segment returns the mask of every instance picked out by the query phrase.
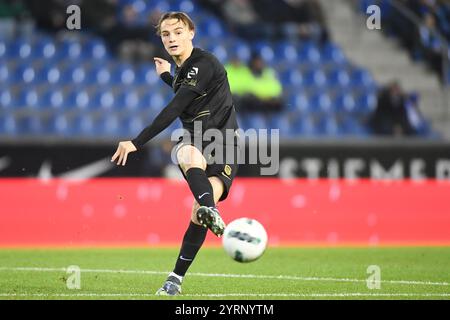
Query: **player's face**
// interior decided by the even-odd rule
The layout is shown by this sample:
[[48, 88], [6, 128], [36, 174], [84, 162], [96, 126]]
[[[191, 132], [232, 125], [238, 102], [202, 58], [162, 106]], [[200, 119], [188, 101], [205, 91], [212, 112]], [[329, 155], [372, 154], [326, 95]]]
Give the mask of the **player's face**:
[[189, 29], [187, 25], [183, 21], [175, 19], [167, 19], [162, 22], [161, 27], [161, 38], [164, 46], [169, 55], [174, 56], [183, 56], [188, 49], [192, 47], [192, 40], [194, 36], [194, 31]]

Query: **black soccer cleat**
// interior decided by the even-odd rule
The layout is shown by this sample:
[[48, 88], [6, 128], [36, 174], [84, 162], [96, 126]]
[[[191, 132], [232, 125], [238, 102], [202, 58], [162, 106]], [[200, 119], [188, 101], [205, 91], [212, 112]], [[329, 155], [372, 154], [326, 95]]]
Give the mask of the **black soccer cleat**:
[[181, 284], [180, 280], [173, 276], [169, 276], [162, 287], [158, 290], [155, 294], [159, 296], [173, 296], [180, 295], [181, 293]]
[[198, 222], [205, 227], [206, 227], [218, 237], [221, 237], [223, 234], [226, 226], [219, 213], [216, 208], [212, 207], [201, 206], [196, 213]]

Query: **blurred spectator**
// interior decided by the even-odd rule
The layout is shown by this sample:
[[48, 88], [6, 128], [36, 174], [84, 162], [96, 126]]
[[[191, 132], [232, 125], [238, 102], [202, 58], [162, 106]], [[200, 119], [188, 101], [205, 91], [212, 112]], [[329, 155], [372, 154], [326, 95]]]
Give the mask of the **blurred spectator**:
[[245, 66], [236, 59], [231, 63], [226, 66], [231, 89], [232, 92], [235, 96], [235, 102], [239, 111], [262, 112], [266, 112], [281, 111], [283, 103], [281, 98], [282, 92], [282, 86], [277, 78], [274, 70], [266, 66], [263, 59], [258, 54], [253, 54], [248, 67]]
[[423, 133], [421, 129], [425, 127], [425, 122], [418, 108], [417, 101], [417, 96], [408, 97], [397, 82], [395, 82], [380, 90], [378, 97], [378, 105], [369, 122], [370, 125], [375, 134], [380, 135], [393, 135], [397, 136], [406, 135], [415, 135], [421, 133]]
[[[445, 81], [445, 76], [443, 71], [444, 59], [449, 59], [444, 55], [445, 41], [450, 41], [450, 1], [446, 0], [404, 0], [400, 2], [411, 10], [421, 22], [418, 26], [412, 21], [404, 16], [402, 12], [390, 2], [382, 0], [381, 4], [385, 5], [385, 10], [389, 13], [384, 16], [384, 24], [389, 32], [399, 37], [404, 45], [411, 53], [415, 59], [422, 59], [426, 60], [434, 71], [436, 71], [442, 81]], [[363, 4], [365, 0], [360, 0]]]
[[424, 136], [429, 135], [433, 133], [429, 124], [425, 119], [419, 108], [419, 98], [417, 93], [412, 93], [407, 96], [405, 103], [405, 107], [408, 119], [410, 125], [413, 130], [413, 133], [419, 135]]
[[242, 63], [237, 57], [233, 57], [228, 64], [225, 65], [225, 70], [226, 68], [229, 83], [232, 94], [238, 96], [242, 96], [249, 92], [253, 76], [249, 67]]
[[284, 24], [287, 28], [289, 34], [305, 39], [312, 39], [323, 43], [329, 41], [329, 34], [326, 26], [325, 17], [320, 4], [317, 0], [284, 0], [280, 1], [264, 0], [251, 0], [256, 11], [263, 21], [275, 24]]
[[41, 1], [31, 0], [25, 0], [28, 7], [36, 21], [38, 27], [45, 30], [55, 32], [66, 28], [66, 22], [67, 16], [66, 9], [71, 5], [76, 5], [81, 6], [82, 0], [49, 0], [45, 1], [45, 6]]
[[130, 3], [117, 0], [48, 0], [44, 7], [39, 1], [31, 0], [27, 0], [28, 7], [36, 20], [39, 27], [49, 31], [65, 31], [67, 15], [66, 10], [69, 5], [75, 4], [80, 6], [82, 14], [82, 28], [97, 34], [104, 38], [112, 52], [114, 52], [124, 59], [132, 61], [146, 61], [151, 60], [154, 55], [164, 55], [161, 48], [160, 41], [155, 35], [155, 19], [157, 20], [162, 12], [151, 12], [138, 13], [135, 7]]
[[23, 0], [2, 0], [0, 3], [0, 37], [5, 38], [12, 38], [18, 36], [30, 36], [32, 32], [32, 27], [30, 17]]
[[428, 13], [424, 16], [423, 24], [419, 28], [422, 50], [423, 49], [425, 53], [425, 57], [429, 62], [434, 71], [436, 71], [441, 76], [443, 63], [442, 46], [441, 40], [436, 36], [437, 27], [435, 18], [432, 14]]
[[326, 29], [324, 16], [320, 5], [317, 0], [283, 0], [279, 1], [267, 0], [198, 0], [205, 6], [217, 14], [226, 21], [230, 29], [236, 34], [250, 40], [264, 39], [277, 40], [281, 37], [289, 36], [313, 39], [320, 41], [328, 41], [328, 33]]
[[262, 38], [275, 38], [277, 35], [276, 27], [262, 21], [256, 12], [250, 0], [230, 0], [226, 1], [218, 0], [200, 0], [201, 3], [220, 16], [225, 21], [232, 32], [250, 40], [256, 40]]
[[[83, 12], [86, 12], [85, 17], [87, 26], [105, 38], [111, 49], [117, 53], [122, 59], [132, 61], [149, 61], [154, 56], [160, 53], [160, 43], [153, 43], [157, 41], [154, 35], [156, 30], [151, 19], [153, 12], [147, 14], [140, 14], [132, 4], [120, 2], [117, 0], [84, 0], [83, 5]], [[158, 18], [161, 13], [158, 12]]]

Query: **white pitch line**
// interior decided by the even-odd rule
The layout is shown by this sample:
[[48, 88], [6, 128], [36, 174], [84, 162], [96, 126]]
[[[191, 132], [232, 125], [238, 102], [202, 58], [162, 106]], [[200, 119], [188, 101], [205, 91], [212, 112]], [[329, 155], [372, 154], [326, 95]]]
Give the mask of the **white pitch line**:
[[[212, 298], [217, 297], [286, 297], [309, 298], [325, 298], [362, 297], [450, 297], [450, 293], [362, 293], [356, 292], [358, 293], [325, 293], [307, 294], [285, 293], [247, 293], [205, 294], [183, 294], [180, 298], [189, 297], [199, 298], [204, 297], [208, 297]], [[141, 293], [76, 293], [72, 294], [66, 293], [49, 294], [43, 293], [0, 293], [0, 297], [40, 297], [44, 298], [55, 297], [114, 297], [155, 297], [155, 294]]]
[[[305, 281], [343, 282], [365, 283], [368, 281], [364, 279], [337, 278], [321, 277], [304, 277], [298, 276], [276, 275], [264, 275], [242, 274], [231, 274], [209, 273], [189, 273], [189, 276], [208, 277], [233, 278], [258, 279]], [[106, 269], [81, 269], [81, 272], [90, 273], [112, 273], [135, 274], [167, 275], [170, 271], [131, 270], [118, 269], [114, 270]], [[450, 286], [450, 283], [446, 282], [417, 281], [407, 280], [381, 280], [380, 283], [394, 284], [413, 285], [447, 286]], [[66, 272], [66, 268], [51, 268], [29, 267], [0, 267], [0, 271], [25, 271], [48, 272]]]

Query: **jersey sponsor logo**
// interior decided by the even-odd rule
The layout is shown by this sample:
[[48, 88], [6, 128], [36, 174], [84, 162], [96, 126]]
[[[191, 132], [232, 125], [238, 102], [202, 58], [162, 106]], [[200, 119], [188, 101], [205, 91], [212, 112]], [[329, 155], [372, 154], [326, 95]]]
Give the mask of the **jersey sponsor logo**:
[[196, 79], [192, 79], [188, 80], [189, 79], [183, 79], [179, 84], [181, 85], [194, 86], [194, 88], [197, 84], [197, 80]]
[[190, 79], [194, 77], [198, 74], [198, 68], [196, 67], [192, 67], [192, 68], [187, 74], [187, 78]]

